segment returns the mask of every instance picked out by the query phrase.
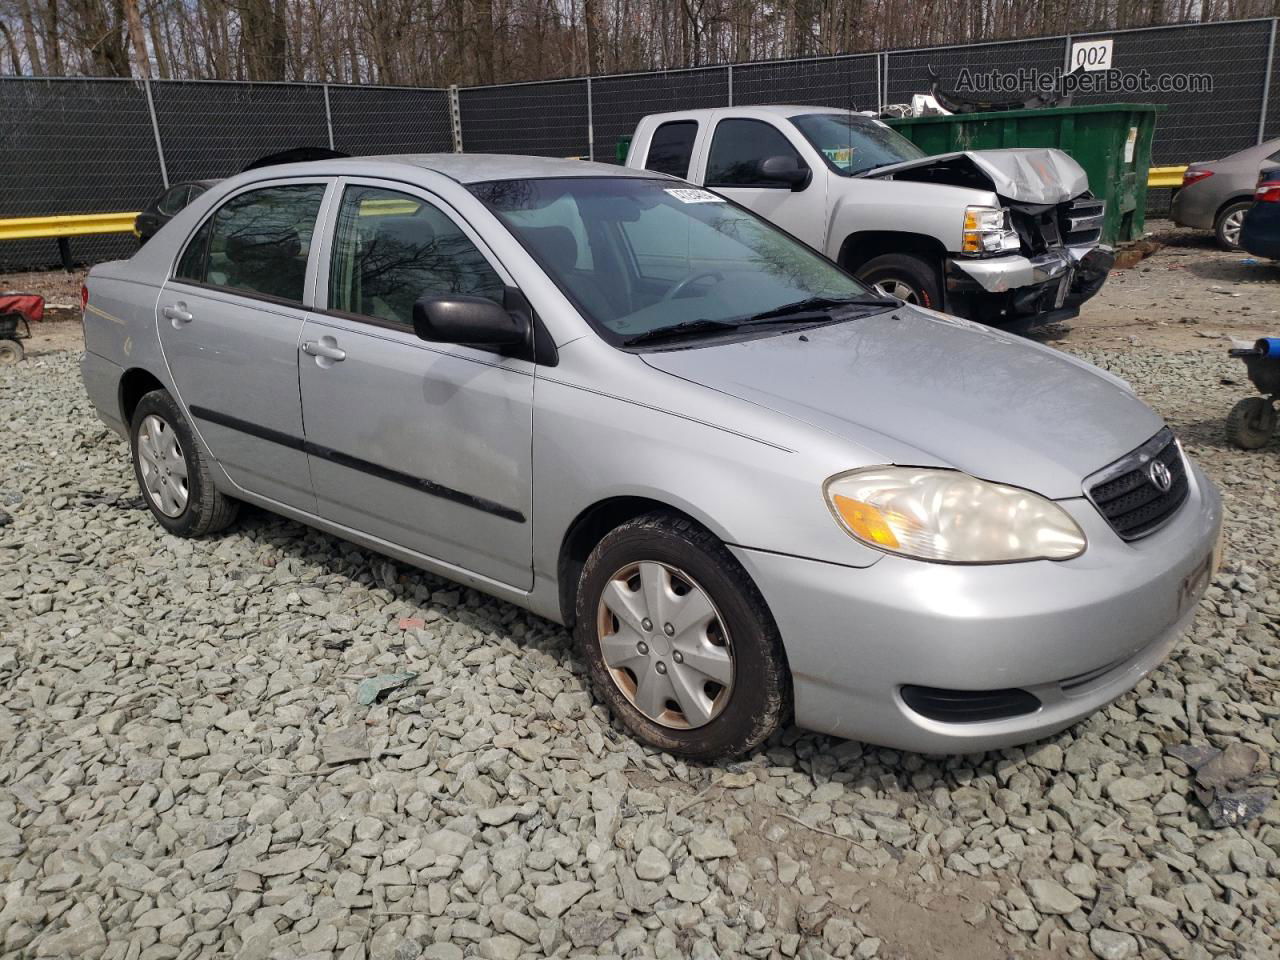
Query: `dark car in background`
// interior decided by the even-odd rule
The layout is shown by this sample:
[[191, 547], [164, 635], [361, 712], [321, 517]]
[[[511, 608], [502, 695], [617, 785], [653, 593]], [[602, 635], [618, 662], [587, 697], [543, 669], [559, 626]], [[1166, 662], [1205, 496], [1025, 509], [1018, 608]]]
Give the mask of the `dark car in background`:
[[1254, 195], [1254, 202], [1243, 219], [1241, 230], [1241, 248], [1257, 256], [1280, 260], [1280, 166], [1265, 168], [1259, 177]]
[[193, 200], [219, 181], [215, 178], [174, 184], [153, 200], [136, 218], [134, 230], [141, 243], [146, 243], [162, 227]]
[[1213, 231], [1218, 245], [1225, 250], [1236, 250], [1240, 245], [1240, 230], [1245, 214], [1253, 203], [1253, 191], [1259, 173], [1263, 167], [1280, 161], [1280, 137], [1247, 148], [1220, 160], [1190, 164], [1184, 174], [1182, 187], [1176, 191], [1172, 202], [1171, 217], [1178, 225]]

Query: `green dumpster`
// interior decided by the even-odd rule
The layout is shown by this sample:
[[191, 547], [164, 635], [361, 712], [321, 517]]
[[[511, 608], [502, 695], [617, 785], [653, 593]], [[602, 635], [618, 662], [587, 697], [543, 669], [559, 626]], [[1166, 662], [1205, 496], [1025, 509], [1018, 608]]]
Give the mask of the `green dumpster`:
[[1165, 107], [1152, 104], [1099, 104], [1045, 109], [1026, 109], [981, 113], [894, 119], [886, 121], [930, 155], [957, 151], [1022, 147], [1057, 147], [1071, 156], [1086, 170], [1091, 192], [1106, 203], [1102, 242], [1113, 244], [1139, 239], [1143, 234], [1148, 174], [1156, 116]]

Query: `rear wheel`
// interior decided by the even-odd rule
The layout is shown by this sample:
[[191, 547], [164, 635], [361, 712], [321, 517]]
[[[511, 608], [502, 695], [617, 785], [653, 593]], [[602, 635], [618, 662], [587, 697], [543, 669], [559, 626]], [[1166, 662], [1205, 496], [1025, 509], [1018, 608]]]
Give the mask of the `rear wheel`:
[[169, 532], [182, 537], [196, 537], [223, 529], [233, 521], [238, 511], [238, 502], [221, 494], [212, 483], [210, 465], [176, 402], [165, 390], [156, 390], [143, 395], [133, 413], [130, 435], [135, 474], [144, 498], [156, 519]]
[[17, 341], [5, 339], [0, 341], [0, 365], [13, 365], [18, 363], [25, 357], [25, 352], [21, 343]]
[[781, 726], [789, 712], [790, 683], [778, 631], [760, 593], [727, 549], [709, 532], [686, 518], [656, 512], [626, 523], [606, 535], [587, 559], [579, 584], [575, 636], [599, 693], [634, 736], [654, 747], [691, 759], [710, 760], [741, 754], [758, 745]]
[[1219, 213], [1215, 221], [1215, 233], [1217, 242], [1223, 250], [1234, 251], [1240, 249], [1240, 234], [1245, 215], [1251, 206], [1253, 201], [1236, 201], [1223, 208]]
[[888, 254], [871, 259], [856, 271], [856, 276], [868, 284], [877, 284], [888, 294], [909, 303], [932, 309], [941, 309], [942, 293], [936, 269], [923, 258], [909, 254]]
[[1267, 444], [1275, 432], [1277, 421], [1277, 411], [1269, 399], [1262, 397], [1249, 397], [1238, 402], [1229, 413], [1226, 423], [1226, 433], [1228, 441], [1239, 448], [1247, 450], [1259, 449]]

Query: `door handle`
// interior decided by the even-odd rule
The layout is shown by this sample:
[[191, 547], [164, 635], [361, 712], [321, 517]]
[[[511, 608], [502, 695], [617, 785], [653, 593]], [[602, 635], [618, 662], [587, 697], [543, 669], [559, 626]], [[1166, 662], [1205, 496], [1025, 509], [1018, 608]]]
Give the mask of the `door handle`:
[[167, 305], [162, 308], [162, 312], [163, 316], [172, 321], [175, 327], [193, 321], [193, 316], [186, 308], [186, 304], [182, 302]]
[[303, 352], [318, 359], [323, 359], [335, 362], [340, 362], [346, 358], [346, 352], [337, 347], [332, 338], [326, 337], [319, 341], [307, 341], [302, 344]]

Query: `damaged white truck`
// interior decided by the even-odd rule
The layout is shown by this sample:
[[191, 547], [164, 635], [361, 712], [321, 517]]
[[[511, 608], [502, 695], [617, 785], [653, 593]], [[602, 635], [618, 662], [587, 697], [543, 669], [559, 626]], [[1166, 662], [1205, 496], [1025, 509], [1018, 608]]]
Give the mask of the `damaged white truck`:
[[1029, 325], [1069, 318], [1102, 287], [1115, 258], [1112, 249], [1100, 243], [1104, 204], [1089, 193], [1086, 172], [1062, 150], [1021, 148], [960, 152], [929, 157], [882, 121], [848, 111], [824, 107], [771, 105], [681, 111], [642, 118], [627, 152], [627, 166], [669, 173], [716, 192], [755, 211], [863, 279], [908, 302], [991, 324]]

